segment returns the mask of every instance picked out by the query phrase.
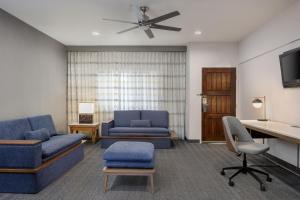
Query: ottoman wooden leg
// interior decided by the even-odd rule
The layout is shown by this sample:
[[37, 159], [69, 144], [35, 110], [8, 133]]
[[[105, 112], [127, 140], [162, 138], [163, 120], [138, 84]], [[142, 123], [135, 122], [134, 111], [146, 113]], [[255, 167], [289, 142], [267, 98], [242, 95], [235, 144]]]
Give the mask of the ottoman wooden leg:
[[153, 181], [154, 177], [153, 179], [153, 174], [152, 174], [148, 177], [150, 178], [151, 192], [154, 193], [154, 179]]
[[105, 174], [104, 177], [104, 192], [107, 192], [108, 190], [108, 183], [109, 179], [108, 175]]

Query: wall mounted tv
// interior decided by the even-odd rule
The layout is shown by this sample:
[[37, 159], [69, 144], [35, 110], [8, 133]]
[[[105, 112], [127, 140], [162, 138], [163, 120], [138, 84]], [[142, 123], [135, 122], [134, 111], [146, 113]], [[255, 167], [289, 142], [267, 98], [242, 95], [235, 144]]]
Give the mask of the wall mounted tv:
[[300, 87], [300, 48], [296, 48], [298, 49], [295, 49], [285, 52], [279, 56], [280, 60], [281, 71], [283, 87]]

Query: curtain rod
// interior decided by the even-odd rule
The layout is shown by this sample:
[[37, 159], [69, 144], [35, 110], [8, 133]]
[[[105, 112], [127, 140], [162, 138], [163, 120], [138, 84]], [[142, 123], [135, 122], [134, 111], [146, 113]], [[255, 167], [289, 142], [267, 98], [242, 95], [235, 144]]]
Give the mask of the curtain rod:
[[187, 51], [187, 47], [185, 46], [67, 46], [67, 51], [80, 51], [93, 52], [106, 51], [127, 52], [185, 52]]

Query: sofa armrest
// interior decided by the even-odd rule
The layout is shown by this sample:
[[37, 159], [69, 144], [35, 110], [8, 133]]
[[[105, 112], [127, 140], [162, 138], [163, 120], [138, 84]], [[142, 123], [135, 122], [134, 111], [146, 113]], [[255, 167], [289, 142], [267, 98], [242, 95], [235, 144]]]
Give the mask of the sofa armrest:
[[0, 140], [0, 168], [35, 168], [42, 164], [42, 152], [41, 141], [39, 140]]
[[170, 130], [170, 138], [173, 140], [178, 140], [179, 139], [175, 131], [174, 130]]
[[101, 135], [104, 136], [108, 136], [109, 134], [109, 129], [114, 127], [114, 120], [112, 120], [108, 122], [102, 122], [101, 131]]

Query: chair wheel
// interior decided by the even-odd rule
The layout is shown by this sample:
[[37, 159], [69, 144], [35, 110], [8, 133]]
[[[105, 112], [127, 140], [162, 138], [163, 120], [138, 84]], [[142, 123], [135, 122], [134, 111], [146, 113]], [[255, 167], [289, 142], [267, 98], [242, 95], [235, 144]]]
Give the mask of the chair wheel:
[[233, 187], [234, 186], [234, 182], [232, 181], [230, 181], [228, 182], [229, 186]]
[[266, 189], [264, 185], [261, 185], [260, 188], [261, 191], [266, 191]]
[[224, 176], [225, 174], [225, 170], [224, 172], [223, 170], [219, 173]]
[[267, 177], [266, 181], [271, 182], [272, 182], [272, 178], [271, 177]]

